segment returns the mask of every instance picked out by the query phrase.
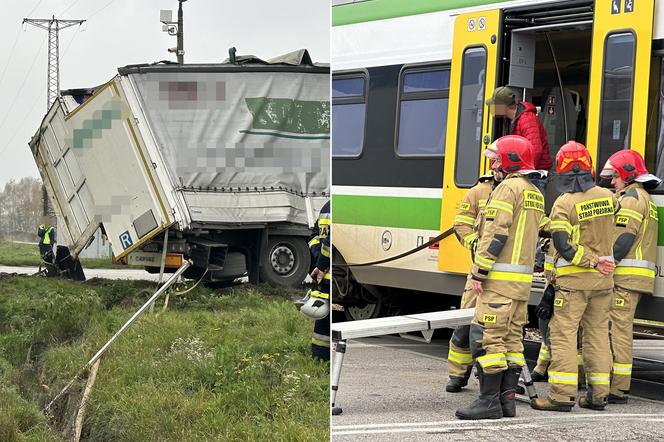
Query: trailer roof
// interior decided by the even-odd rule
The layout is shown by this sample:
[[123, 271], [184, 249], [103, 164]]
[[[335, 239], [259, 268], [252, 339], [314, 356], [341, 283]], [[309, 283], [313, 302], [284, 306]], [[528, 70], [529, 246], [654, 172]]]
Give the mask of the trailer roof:
[[129, 65], [118, 68], [119, 75], [125, 75], [134, 73], [157, 72], [279, 72], [304, 72], [329, 74], [331, 65], [322, 63], [313, 63], [307, 49], [300, 49], [265, 61], [253, 55], [237, 55], [232, 63], [229, 58], [220, 63], [190, 64], [181, 65], [171, 61], [161, 61], [154, 63]]

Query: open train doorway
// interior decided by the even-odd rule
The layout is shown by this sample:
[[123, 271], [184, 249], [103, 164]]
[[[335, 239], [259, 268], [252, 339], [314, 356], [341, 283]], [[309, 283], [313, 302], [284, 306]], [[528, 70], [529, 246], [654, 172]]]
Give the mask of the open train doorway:
[[[549, 154], [555, 168], [555, 158], [559, 148], [570, 139], [586, 144], [587, 128], [587, 105], [589, 96], [590, 72], [592, 51], [593, 17], [591, 3], [565, 2], [574, 4], [557, 9], [529, 8], [504, 11], [504, 17], [502, 56], [503, 63], [499, 73], [499, 84], [508, 85], [517, 92], [520, 100], [534, 105], [539, 119], [546, 130]], [[548, 213], [558, 194], [555, 174], [550, 174], [545, 196]], [[511, 132], [512, 122], [504, 117], [497, 117], [495, 138]], [[525, 106], [519, 106], [517, 112], [527, 111]]]

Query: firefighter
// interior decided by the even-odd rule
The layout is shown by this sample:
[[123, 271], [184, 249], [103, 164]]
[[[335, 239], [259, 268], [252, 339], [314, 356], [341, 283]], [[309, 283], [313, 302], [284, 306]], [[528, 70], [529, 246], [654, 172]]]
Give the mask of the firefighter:
[[[457, 210], [454, 223], [454, 232], [460, 243], [474, 255], [474, 251], [478, 238], [478, 227], [480, 216], [483, 211], [492, 190], [499, 180], [492, 173], [480, 177], [477, 184], [466, 193]], [[445, 390], [452, 393], [459, 392], [466, 386], [472, 370], [472, 359], [469, 342], [469, 333], [470, 325], [464, 325], [456, 328], [449, 343], [448, 362], [449, 379]], [[470, 287], [470, 275], [465, 286], [461, 301], [460, 308], [475, 308], [476, 294]]]
[[516, 416], [515, 391], [521, 370], [525, 364], [522, 336], [527, 317], [527, 301], [530, 294], [539, 226], [544, 213], [544, 199], [542, 194], [530, 181], [528, 176], [536, 172], [533, 165], [531, 142], [520, 136], [510, 135], [497, 139], [495, 146], [497, 152], [487, 149], [484, 154], [494, 160], [492, 168], [503, 172], [505, 177], [492, 193], [484, 211], [480, 232], [469, 284], [478, 296], [473, 320], [470, 329], [470, 343], [472, 356], [477, 361], [480, 384], [480, 397], [471, 405], [457, 410], [456, 416], [461, 419], [481, 419]]
[[38, 229], [38, 235], [40, 239], [39, 244], [39, 250], [41, 258], [45, 261], [52, 263], [54, 258], [53, 251], [53, 246], [56, 241], [56, 231], [54, 226], [48, 222], [44, 222], [46, 223], [40, 225]]
[[631, 380], [632, 362], [632, 331], [634, 314], [641, 295], [652, 295], [654, 291], [656, 252], [658, 232], [658, 215], [657, 208], [646, 189], [655, 188], [661, 183], [660, 179], [648, 172], [644, 161], [640, 154], [631, 150], [621, 150], [611, 156], [604, 167], [601, 175], [610, 179], [617, 192], [620, 208], [615, 217], [616, 231], [613, 254], [617, 263], [614, 275], [614, 289], [610, 312], [610, 332], [613, 362], [611, 386], [608, 403], [627, 403]]
[[330, 357], [330, 301], [329, 297], [330, 291], [330, 245], [331, 221], [330, 202], [328, 201], [321, 209], [320, 213], [308, 242], [312, 257], [314, 268], [311, 274], [312, 279], [317, 283], [317, 289], [310, 292], [301, 309], [302, 313], [316, 320], [314, 327], [311, 346], [313, 358], [329, 361]]
[[605, 407], [609, 391], [609, 378], [610, 360], [608, 340], [608, 318], [613, 280], [612, 234], [614, 226], [614, 216], [617, 200], [610, 191], [595, 185], [592, 162], [588, 151], [583, 145], [574, 141], [570, 141], [561, 147], [556, 157], [556, 170], [559, 176], [558, 184], [561, 194], [554, 203], [551, 214], [551, 228], [553, 244], [559, 257], [555, 261], [556, 286], [552, 317], [549, 324], [549, 335], [552, 359], [548, 371], [549, 393], [548, 398], [531, 400], [531, 405], [534, 409], [553, 411], [571, 411], [575, 403], [578, 389], [577, 339], [579, 326], [583, 326], [583, 354], [587, 383], [587, 396], [579, 398], [579, 405], [584, 408], [601, 409]]

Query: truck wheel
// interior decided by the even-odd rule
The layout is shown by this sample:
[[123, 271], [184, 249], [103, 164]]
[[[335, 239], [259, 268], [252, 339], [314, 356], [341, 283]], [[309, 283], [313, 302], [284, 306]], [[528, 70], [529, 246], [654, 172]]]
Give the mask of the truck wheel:
[[262, 281], [274, 286], [296, 287], [303, 283], [308, 273], [311, 261], [310, 252], [305, 242], [301, 237], [293, 236], [274, 236], [268, 238], [267, 248], [261, 254], [261, 262], [260, 277]]
[[347, 320], [356, 320], [373, 319], [379, 317], [381, 314], [382, 306], [382, 302], [376, 303], [368, 303], [361, 307], [357, 306], [344, 306], [344, 313]]

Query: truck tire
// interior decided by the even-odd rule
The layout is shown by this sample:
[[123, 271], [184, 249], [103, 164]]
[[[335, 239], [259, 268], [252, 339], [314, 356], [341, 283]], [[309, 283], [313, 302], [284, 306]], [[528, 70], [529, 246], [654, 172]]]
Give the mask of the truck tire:
[[380, 301], [376, 303], [367, 303], [363, 306], [344, 306], [344, 313], [346, 320], [351, 321], [369, 319], [374, 319], [382, 315], [383, 306]]
[[309, 271], [311, 260], [310, 252], [303, 238], [296, 236], [270, 236], [268, 239], [267, 248], [261, 252], [261, 257], [260, 280], [276, 287], [298, 287], [303, 283]]

